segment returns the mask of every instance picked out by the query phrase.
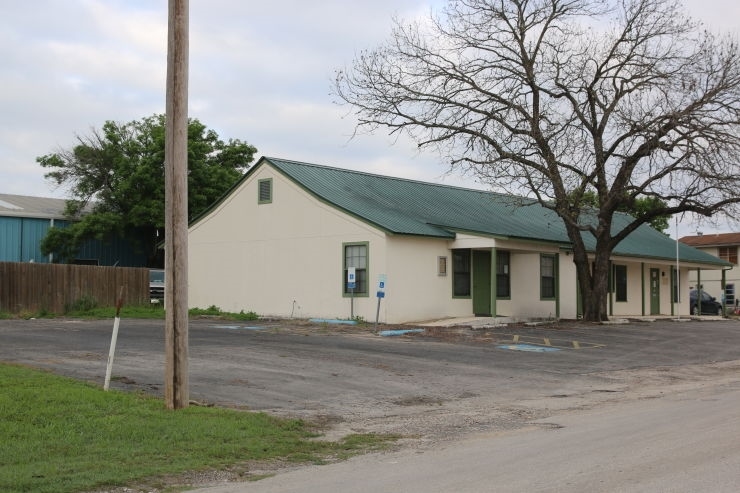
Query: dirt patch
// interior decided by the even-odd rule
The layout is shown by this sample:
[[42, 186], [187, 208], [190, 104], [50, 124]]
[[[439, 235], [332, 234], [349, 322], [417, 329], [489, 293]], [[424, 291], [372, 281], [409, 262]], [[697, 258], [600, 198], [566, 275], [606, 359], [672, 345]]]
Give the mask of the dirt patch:
[[446, 401], [443, 399], [427, 396], [409, 396], [400, 399], [392, 400], [393, 404], [400, 406], [420, 406], [441, 405]]

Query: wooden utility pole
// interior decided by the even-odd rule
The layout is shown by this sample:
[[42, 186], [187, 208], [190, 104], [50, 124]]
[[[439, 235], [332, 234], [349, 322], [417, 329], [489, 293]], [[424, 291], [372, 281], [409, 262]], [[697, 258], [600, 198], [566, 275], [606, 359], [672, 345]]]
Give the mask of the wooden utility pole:
[[166, 363], [165, 376], [165, 398], [167, 409], [179, 409], [187, 407], [189, 402], [188, 351], [188, 313], [187, 290], [188, 255], [187, 240], [188, 215], [187, 160], [188, 100], [188, 54], [189, 50], [188, 29], [188, 0], [168, 0], [168, 39], [166, 105], [165, 166], [165, 303], [166, 315], [165, 338]]

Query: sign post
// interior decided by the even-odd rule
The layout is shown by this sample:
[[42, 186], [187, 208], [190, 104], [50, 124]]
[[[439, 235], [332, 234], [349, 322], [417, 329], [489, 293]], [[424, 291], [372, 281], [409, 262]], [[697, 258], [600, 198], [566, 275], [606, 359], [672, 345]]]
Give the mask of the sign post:
[[375, 324], [375, 331], [377, 334], [377, 329], [379, 318], [379, 313], [380, 309], [381, 301], [385, 296], [386, 276], [385, 274], [380, 274], [378, 277], [378, 289], [376, 295], [378, 300], [377, 303], [376, 315]]
[[347, 286], [350, 291], [351, 297], [351, 320], [354, 320], [354, 290], [356, 286], [356, 267], [348, 267], [347, 272]]

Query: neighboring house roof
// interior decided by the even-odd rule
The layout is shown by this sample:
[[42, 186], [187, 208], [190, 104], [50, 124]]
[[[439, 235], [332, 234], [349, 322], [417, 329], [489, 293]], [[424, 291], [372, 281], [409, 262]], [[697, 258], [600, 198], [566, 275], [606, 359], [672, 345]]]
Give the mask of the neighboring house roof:
[[0, 216], [23, 217], [51, 219], [66, 219], [64, 212], [66, 203], [65, 199], [48, 198], [40, 197], [6, 194], [0, 194]]
[[[496, 237], [554, 243], [568, 249], [570, 243], [563, 222], [554, 212], [543, 207], [531, 199], [457, 187], [429, 183], [267, 157], [262, 157], [219, 202], [235, 190], [245, 180], [265, 163], [270, 164], [291, 180], [319, 199], [392, 234], [412, 235], [452, 239], [460, 232]], [[617, 246], [613, 254], [666, 260], [676, 258], [676, 241], [644, 224]], [[679, 243], [679, 256], [682, 261], [718, 265], [730, 265], [716, 257]], [[616, 214], [613, 228], [623, 227], [631, 219], [626, 214]], [[590, 234], [583, 233], [587, 248], [593, 249], [596, 243]]]
[[695, 247], [735, 246], [740, 245], [740, 233], [725, 233], [721, 234], [705, 234], [693, 236], [687, 236], [680, 238], [679, 242]]

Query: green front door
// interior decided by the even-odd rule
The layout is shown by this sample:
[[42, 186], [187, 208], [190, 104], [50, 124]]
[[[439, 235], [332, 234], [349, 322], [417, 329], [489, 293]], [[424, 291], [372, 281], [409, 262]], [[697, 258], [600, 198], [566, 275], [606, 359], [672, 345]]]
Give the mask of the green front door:
[[660, 314], [660, 270], [652, 268], [650, 270], [650, 308], [651, 306], [650, 315], [656, 315]]
[[491, 252], [484, 250], [473, 250], [473, 260], [472, 264], [473, 276], [473, 311], [476, 316], [491, 316]]

